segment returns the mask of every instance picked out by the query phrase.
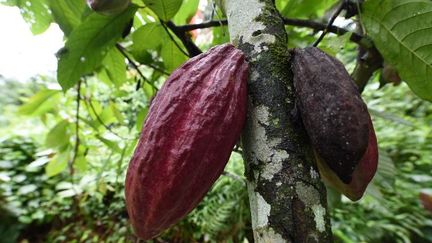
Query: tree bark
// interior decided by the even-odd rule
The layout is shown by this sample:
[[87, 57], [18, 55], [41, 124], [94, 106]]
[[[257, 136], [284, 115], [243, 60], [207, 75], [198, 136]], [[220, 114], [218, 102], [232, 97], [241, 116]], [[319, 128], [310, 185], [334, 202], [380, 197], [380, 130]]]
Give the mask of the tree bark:
[[247, 123], [242, 139], [246, 170], [246, 174], [252, 217], [252, 224], [255, 242], [332, 242], [329, 216], [326, 199], [326, 190], [320, 179], [304, 129], [299, 121], [295, 106], [295, 100], [292, 83], [292, 77], [289, 60], [290, 56], [287, 46], [287, 37], [282, 18], [277, 11], [273, 0], [225, 0], [225, 9], [228, 19], [231, 41], [246, 54], [250, 67], [250, 75], [248, 83], [248, 95], [249, 101]]

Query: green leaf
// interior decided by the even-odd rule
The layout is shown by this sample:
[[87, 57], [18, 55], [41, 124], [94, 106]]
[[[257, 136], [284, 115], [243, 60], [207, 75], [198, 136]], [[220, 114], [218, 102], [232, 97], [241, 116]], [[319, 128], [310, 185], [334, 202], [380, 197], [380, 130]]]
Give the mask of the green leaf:
[[214, 28], [212, 29], [213, 33], [213, 45], [218, 45], [229, 42], [229, 34], [227, 26], [222, 26], [220, 27]]
[[87, 160], [84, 156], [80, 156], [75, 160], [74, 167], [74, 168], [78, 169], [80, 172], [84, 172], [87, 171], [88, 166], [87, 161]]
[[143, 1], [147, 7], [151, 9], [158, 17], [164, 21], [167, 21], [174, 17], [177, 12], [181, 6], [182, 2], [182, 0], [143, 0]]
[[102, 124], [102, 123], [106, 126], [108, 126], [113, 122], [117, 119], [116, 118], [113, 113], [112, 109], [108, 107], [103, 107], [98, 101], [92, 100], [88, 107], [89, 114], [92, 119], [89, 124], [91, 126], [97, 130]]
[[99, 117], [105, 125], [109, 126], [111, 123], [115, 122], [116, 118], [113, 113], [112, 109], [111, 109], [108, 107], [103, 107], [103, 109], [101, 113], [100, 112]]
[[121, 112], [118, 109], [115, 103], [114, 102], [110, 102], [110, 107], [112, 111], [114, 116], [115, 116], [118, 122], [122, 124], [123, 122], [124, 124], [125, 119]]
[[133, 43], [132, 50], [135, 53], [139, 53], [149, 49], [156, 49], [165, 43], [165, 39], [168, 37], [164, 29], [160, 23], [149, 23], [142, 26], [135, 31], [132, 36]]
[[109, 148], [118, 153], [121, 153], [122, 151], [122, 149], [118, 146], [117, 142], [115, 142], [111, 140], [110, 140], [98, 135], [96, 135], [97, 138]]
[[320, 44], [320, 49], [332, 56], [336, 56], [336, 54], [341, 52], [349, 41], [351, 36], [351, 32], [348, 32], [344, 34], [339, 36], [332, 37], [328, 37], [324, 39], [323, 40]]
[[136, 61], [142, 64], [149, 64], [153, 63], [153, 58], [152, 54], [148, 51], [143, 51], [137, 52], [132, 50], [131, 52], [133, 56]]
[[143, 107], [145, 108], [141, 108], [141, 109], [138, 113], [136, 123], [136, 127], [137, 131], [141, 131], [144, 124], [145, 119], [148, 113], [149, 109], [148, 107]]
[[55, 155], [51, 161], [47, 164], [45, 168], [45, 172], [48, 177], [54, 176], [64, 171], [67, 167], [70, 155], [70, 151], [68, 150], [66, 150], [62, 152]]
[[100, 65], [107, 53], [121, 37], [123, 30], [133, 16], [136, 10], [136, 6], [132, 6], [127, 10], [118, 15], [112, 16], [105, 16], [94, 13], [87, 17], [83, 23], [73, 30], [60, 55], [58, 66], [58, 81], [65, 91], [75, 85], [81, 76], [92, 72]]
[[27, 165], [26, 170], [30, 170], [31, 171], [36, 168], [43, 166], [49, 162], [50, 160], [50, 158], [43, 156], [45, 157], [42, 157], [38, 158], [29, 164]]
[[162, 47], [161, 52], [161, 56], [164, 62], [165, 67], [168, 72], [171, 72], [181, 65], [181, 64], [187, 60], [187, 58], [179, 49], [174, 43], [173, 41], [169, 40], [167, 40], [167, 44], [166, 42]]
[[47, 147], [55, 148], [60, 147], [62, 147], [68, 144], [70, 136], [68, 132], [68, 128], [69, 122], [66, 120], [62, 120], [62, 121], [56, 124], [49, 132], [46, 137], [45, 143]]
[[338, 1], [336, 0], [291, 0], [284, 4], [277, 4], [283, 7], [281, 12], [283, 16], [291, 17], [300, 17], [321, 16], [328, 9]]
[[125, 58], [120, 52], [117, 48], [112, 48], [108, 53], [104, 60], [103, 64], [108, 76], [110, 80], [116, 87], [120, 87], [126, 80], [126, 65]]
[[66, 36], [69, 36], [73, 29], [80, 25], [82, 18], [83, 13], [86, 8], [85, 0], [76, 0], [72, 1], [68, 0], [49, 0], [50, 6], [52, 13], [52, 15], [56, 22], [62, 30]]
[[111, 79], [108, 75], [107, 70], [104, 68], [100, 69], [99, 69], [97, 73], [97, 79], [105, 84], [109, 86], [111, 85], [115, 85], [111, 80]]
[[58, 97], [56, 96], [61, 92], [58, 90], [51, 90], [45, 89], [47, 90], [42, 90], [37, 93], [33, 96], [23, 105], [19, 108], [19, 113], [23, 115], [40, 115], [48, 111], [54, 107], [57, 103], [50, 100], [54, 97]]
[[197, 11], [199, 3], [199, 0], [184, 0], [182, 5], [181, 6], [181, 7], [177, 13], [174, 17], [173, 20], [176, 24], [181, 25], [189, 23], [190, 19], [194, 16]]
[[368, 34], [373, 40], [376, 46], [387, 62], [396, 67], [401, 77], [418, 96], [426, 100], [432, 101], [432, 1], [425, 0], [384, 0], [382, 1], [366, 1], [362, 15], [362, 20]]
[[33, 34], [41, 34], [47, 30], [52, 20], [52, 15], [51, 17], [50, 11], [48, 7], [48, 0], [37, 0], [33, 1], [27, 0], [17, 0], [17, 6], [21, 9], [21, 13], [26, 22], [30, 24], [31, 30]]

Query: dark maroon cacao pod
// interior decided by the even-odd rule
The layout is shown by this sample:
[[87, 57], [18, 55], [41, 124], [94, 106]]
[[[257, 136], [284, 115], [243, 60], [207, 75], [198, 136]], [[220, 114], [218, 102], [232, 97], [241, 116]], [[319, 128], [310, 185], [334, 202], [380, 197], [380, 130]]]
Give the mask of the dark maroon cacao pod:
[[247, 91], [246, 86], [248, 74], [248, 66], [241, 51], [228, 43], [211, 49], [207, 52], [191, 59], [172, 73], [153, 101], [140, 138], [134, 154], [130, 162], [127, 174], [125, 191], [127, 210], [136, 235], [143, 239], [151, 239], [188, 214], [201, 200], [215, 181], [221, 174], [240, 135], [245, 122], [247, 102]]
[[119, 13], [123, 11], [131, 4], [131, 0], [87, 0], [87, 3], [90, 8], [96, 12], [106, 15], [114, 15]]
[[369, 183], [373, 178], [377, 169], [378, 163], [378, 150], [377, 141], [374, 130], [373, 125], [371, 120], [369, 120], [369, 137], [368, 146], [363, 156], [360, 160], [352, 175], [352, 181], [348, 184], [342, 182], [338, 177], [328, 166], [326, 162], [321, 159], [319, 155], [315, 153], [317, 161], [318, 168], [323, 180], [326, 184], [331, 186], [349, 198], [353, 201], [359, 200], [363, 195]]
[[334, 173], [339, 177], [341, 181], [347, 184], [351, 182], [353, 173], [365, 153], [368, 146], [370, 117], [367, 109], [354, 82], [341, 62], [314, 47], [309, 47], [302, 49], [295, 49], [293, 62], [294, 85], [302, 120], [315, 151]]

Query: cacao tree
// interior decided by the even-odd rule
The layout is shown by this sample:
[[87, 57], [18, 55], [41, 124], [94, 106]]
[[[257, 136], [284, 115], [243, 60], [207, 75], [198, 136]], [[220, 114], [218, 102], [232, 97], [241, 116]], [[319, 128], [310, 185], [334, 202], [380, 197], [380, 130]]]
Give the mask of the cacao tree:
[[[118, 174], [124, 177], [128, 161], [132, 158], [126, 182], [126, 205], [137, 236], [146, 239], [155, 237], [179, 221], [196, 206], [223, 170], [231, 151], [242, 154], [245, 166], [245, 178], [250, 206], [252, 237], [247, 238], [256, 242], [333, 242], [326, 188], [334, 188], [354, 201], [361, 198], [377, 169], [378, 149], [371, 117], [360, 95], [370, 81], [379, 78], [382, 86], [405, 82], [418, 97], [432, 102], [432, 21], [432, 2], [428, 0], [343, 0], [339, 1], [251, 0], [200, 1], [196, 0], [135, 0], [95, 1], [40, 0], [31, 2], [7, 0], [3, 4], [20, 7], [34, 34], [43, 33], [52, 22], [58, 24], [65, 36], [65, 45], [58, 53], [57, 81], [63, 91], [52, 89], [42, 90], [20, 109], [23, 114], [44, 115], [56, 109], [51, 104], [70, 92], [75, 97], [73, 118], [58, 120], [48, 135], [47, 145], [55, 151], [45, 168], [48, 175], [54, 176], [68, 170], [73, 186], [93, 146], [82, 137], [90, 132], [96, 140], [119, 158]], [[95, 101], [91, 96], [100, 91], [93, 85], [102, 81], [108, 85], [105, 102]], [[247, 78], [247, 109], [244, 95]], [[231, 120], [224, 120], [226, 114], [232, 114]], [[245, 82], [233, 87], [232, 81]], [[74, 196], [78, 197], [80, 192], [71, 189]], [[342, 64], [338, 59], [351, 57]], [[189, 81], [197, 87], [188, 89]], [[191, 167], [201, 163], [203, 167]]]

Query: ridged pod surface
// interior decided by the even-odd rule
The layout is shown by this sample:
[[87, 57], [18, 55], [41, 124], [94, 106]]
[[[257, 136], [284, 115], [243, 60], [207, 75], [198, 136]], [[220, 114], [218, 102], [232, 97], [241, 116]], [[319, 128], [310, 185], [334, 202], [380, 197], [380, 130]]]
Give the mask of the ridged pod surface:
[[191, 59], [172, 73], [153, 101], [145, 123], [137, 146], [128, 168], [125, 191], [127, 210], [136, 235], [143, 239], [151, 239], [181, 219], [197, 205], [223, 171], [233, 148], [239, 138], [246, 119], [248, 66], [242, 52], [230, 44], [226, 44], [212, 48], [207, 52]]
[[350, 183], [354, 169], [366, 150], [368, 143], [369, 125], [368, 127], [369, 115], [365, 103], [363, 102], [355, 84], [343, 65], [336, 59], [328, 55], [317, 48], [312, 47], [301, 49], [294, 49], [294, 56], [293, 66], [294, 78], [294, 85], [297, 95], [299, 107], [303, 123], [311, 140], [312, 145], [320, 156], [339, 177], [344, 183]]

